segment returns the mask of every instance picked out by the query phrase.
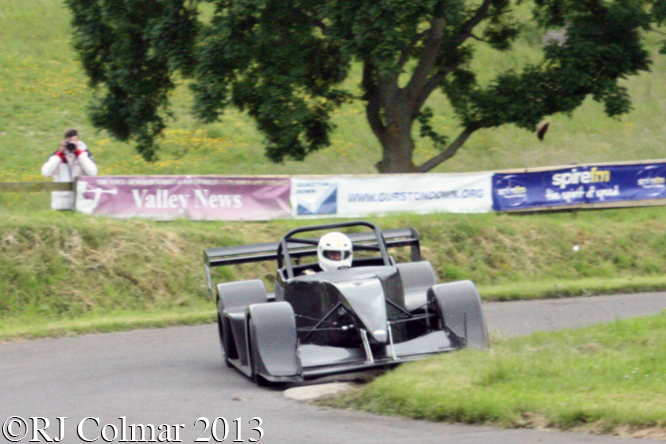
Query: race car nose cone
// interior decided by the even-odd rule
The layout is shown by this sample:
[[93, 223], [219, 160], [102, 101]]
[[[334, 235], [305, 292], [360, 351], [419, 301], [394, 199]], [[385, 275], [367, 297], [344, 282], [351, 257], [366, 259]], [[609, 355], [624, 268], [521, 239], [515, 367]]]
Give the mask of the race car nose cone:
[[342, 303], [359, 319], [375, 341], [384, 345], [387, 341], [387, 333], [386, 328], [387, 324], [386, 303], [383, 288], [379, 279], [374, 278], [370, 279], [352, 282], [338, 282], [333, 285], [340, 291]]

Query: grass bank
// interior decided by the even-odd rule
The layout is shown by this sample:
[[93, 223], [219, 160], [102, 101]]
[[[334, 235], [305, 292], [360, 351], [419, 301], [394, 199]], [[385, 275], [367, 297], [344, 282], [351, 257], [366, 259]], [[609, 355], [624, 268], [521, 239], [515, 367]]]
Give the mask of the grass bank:
[[[267, 223], [116, 220], [65, 212], [40, 211], [20, 212], [0, 211], [0, 325], [0, 337], [47, 335], [50, 328], [55, 335], [66, 331], [69, 321], [72, 331], [95, 330], [94, 324], [113, 325], [118, 329], [148, 325], [149, 319], [157, 325], [179, 322], [200, 322], [212, 319], [214, 304], [207, 299], [202, 267], [202, 250], [211, 247], [275, 241], [290, 229], [310, 222], [304, 221], [275, 221]], [[631, 210], [524, 216], [490, 215], [401, 215], [369, 219], [385, 229], [413, 226], [421, 233], [423, 258], [432, 262], [440, 282], [470, 279], [476, 283], [484, 300], [502, 300], [616, 293], [666, 289], [666, 208], [644, 208]], [[227, 281], [260, 277], [271, 287], [275, 263], [261, 263], [215, 269], [215, 281]], [[395, 250], [393, 254], [400, 261], [408, 260], [408, 251]]]
[[666, 439], [666, 373], [662, 364], [666, 359], [666, 313], [651, 317], [617, 321], [587, 328], [549, 333], [538, 332], [526, 338], [494, 339], [491, 352], [466, 350], [437, 356], [427, 360], [405, 364], [361, 388], [323, 403], [340, 408], [350, 408], [427, 420], [496, 425], [514, 428], [551, 428]]

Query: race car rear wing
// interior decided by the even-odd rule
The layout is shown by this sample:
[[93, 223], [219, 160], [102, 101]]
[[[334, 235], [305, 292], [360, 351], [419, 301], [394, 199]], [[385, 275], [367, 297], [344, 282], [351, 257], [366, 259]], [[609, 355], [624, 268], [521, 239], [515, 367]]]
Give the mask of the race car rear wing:
[[[266, 243], [204, 249], [204, 268], [209, 294], [214, 297], [211, 273], [211, 268], [220, 266], [276, 260], [279, 241]], [[411, 247], [411, 261], [421, 261], [419, 233], [413, 228], [401, 228], [381, 231], [387, 248]], [[319, 238], [311, 238], [304, 242], [290, 241], [288, 245], [289, 253], [292, 258], [316, 255], [317, 249], [312, 245], [317, 243]], [[373, 232], [347, 234], [353, 244], [363, 244], [367, 246], [377, 245], [377, 241]]]

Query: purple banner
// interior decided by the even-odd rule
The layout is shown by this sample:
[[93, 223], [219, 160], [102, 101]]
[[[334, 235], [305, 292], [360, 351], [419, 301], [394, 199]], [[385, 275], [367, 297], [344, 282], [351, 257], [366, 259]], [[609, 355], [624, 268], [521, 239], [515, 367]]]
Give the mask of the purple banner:
[[292, 217], [289, 203], [290, 191], [290, 179], [285, 177], [178, 176], [83, 176], [77, 180], [76, 210], [85, 214], [102, 215], [120, 218], [145, 218], [159, 220], [170, 220], [178, 218], [185, 218], [193, 220], [263, 220]]

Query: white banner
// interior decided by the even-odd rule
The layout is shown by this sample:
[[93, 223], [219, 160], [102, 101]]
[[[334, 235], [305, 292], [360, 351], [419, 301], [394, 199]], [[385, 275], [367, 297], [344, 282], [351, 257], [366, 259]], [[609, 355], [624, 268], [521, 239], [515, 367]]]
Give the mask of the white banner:
[[492, 211], [492, 195], [491, 191], [492, 173], [482, 174], [442, 174], [394, 175], [348, 178], [333, 177], [329, 178], [304, 178], [292, 177], [291, 202], [295, 217], [351, 217], [402, 212], [418, 213], [422, 214], [439, 212], [460, 213], [483, 213]]

